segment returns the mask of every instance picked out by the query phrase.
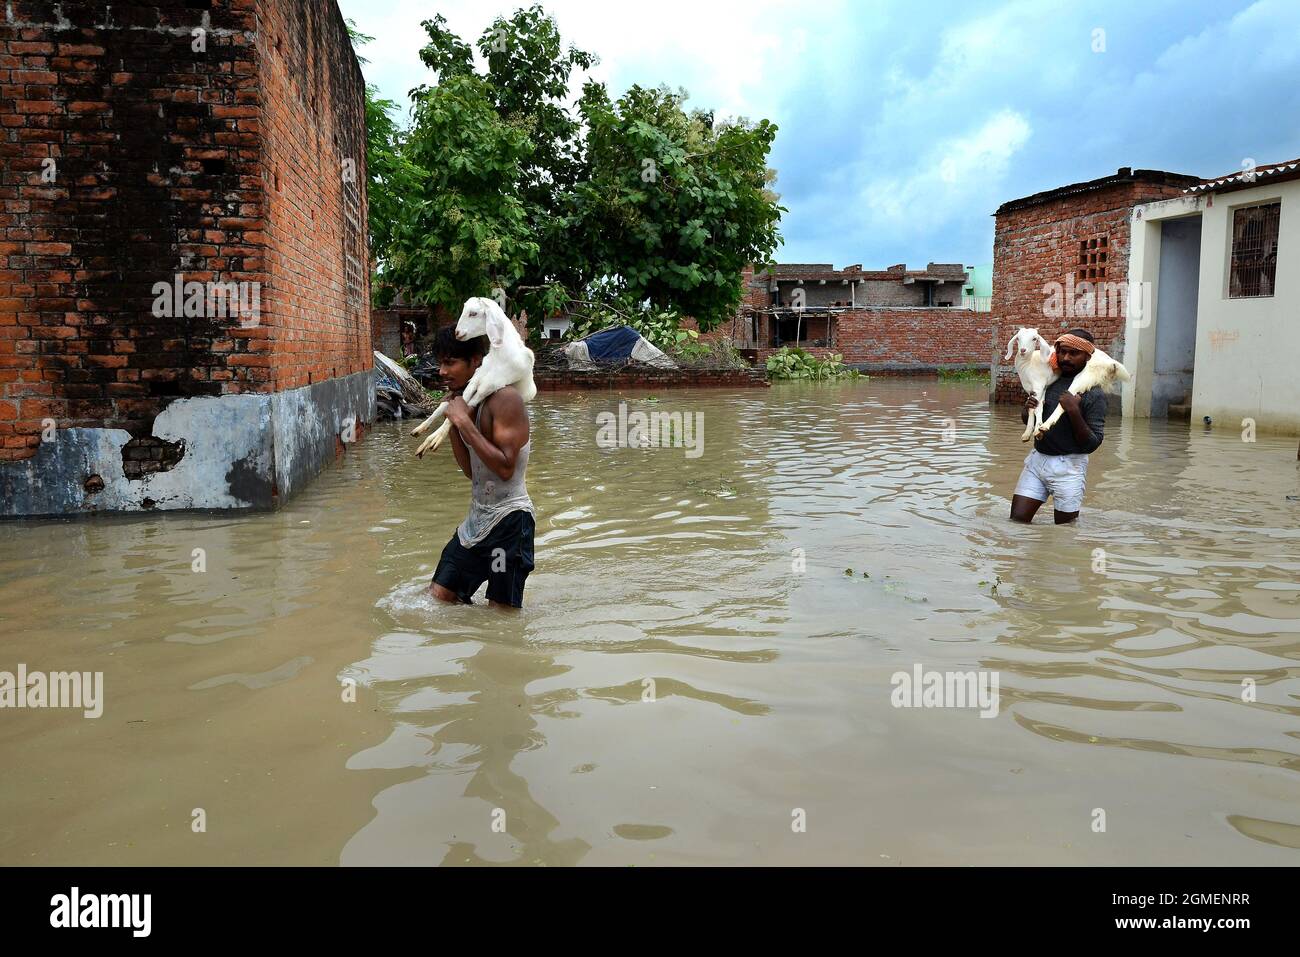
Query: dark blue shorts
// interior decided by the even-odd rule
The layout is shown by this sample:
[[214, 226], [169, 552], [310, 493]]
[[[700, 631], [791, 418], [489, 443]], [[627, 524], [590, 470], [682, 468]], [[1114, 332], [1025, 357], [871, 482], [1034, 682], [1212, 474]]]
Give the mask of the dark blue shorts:
[[526, 579], [534, 567], [534, 518], [529, 512], [520, 510], [508, 514], [495, 525], [485, 538], [470, 548], [462, 546], [455, 532], [444, 548], [432, 581], [455, 593], [463, 603], [472, 604], [472, 597], [485, 580], [488, 584], [486, 594], [489, 601], [517, 608], [522, 607], [522, 598]]

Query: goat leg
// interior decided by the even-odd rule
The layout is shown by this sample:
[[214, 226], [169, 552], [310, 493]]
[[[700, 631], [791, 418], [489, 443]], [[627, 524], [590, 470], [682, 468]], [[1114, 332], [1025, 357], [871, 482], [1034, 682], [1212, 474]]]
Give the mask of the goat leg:
[[[1026, 427], [1020, 438], [1021, 442], [1028, 442], [1033, 432], [1037, 418], [1041, 416], [1041, 406], [1036, 406], [1033, 408], [1029, 409], [1026, 419]], [[1036, 392], [1034, 397], [1038, 398]]]
[[441, 418], [445, 416], [446, 411], [449, 406], [449, 402], [443, 401], [431, 415], [410, 432], [411, 436], [419, 436], [434, 426]]
[[431, 435], [426, 438], [418, 448], [416, 453], [418, 458], [422, 458], [426, 451], [436, 451], [449, 434], [451, 427], [450, 420], [445, 420]]
[[1040, 423], [1034, 434], [1035, 439], [1040, 438], [1048, 432], [1056, 423], [1061, 417], [1063, 413], [1063, 408], [1058, 404], [1057, 408], [1049, 418], [1044, 422]]

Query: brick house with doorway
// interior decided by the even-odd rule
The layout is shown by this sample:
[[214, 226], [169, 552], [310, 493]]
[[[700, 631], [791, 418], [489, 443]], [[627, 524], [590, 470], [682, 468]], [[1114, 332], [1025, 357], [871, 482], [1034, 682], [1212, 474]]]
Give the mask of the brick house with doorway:
[[1068, 328], [1081, 326], [1091, 330], [1099, 347], [1117, 358], [1122, 355], [1127, 300], [1131, 213], [1138, 204], [1181, 195], [1183, 190], [1201, 182], [1196, 176], [1126, 167], [1109, 176], [1056, 188], [1003, 203], [995, 213], [994, 272], [992, 303], [994, 356], [990, 399], [996, 402], [1024, 402], [1024, 393], [1011, 364], [1003, 360], [1005, 344], [1019, 327], [1038, 327], [1048, 342]]

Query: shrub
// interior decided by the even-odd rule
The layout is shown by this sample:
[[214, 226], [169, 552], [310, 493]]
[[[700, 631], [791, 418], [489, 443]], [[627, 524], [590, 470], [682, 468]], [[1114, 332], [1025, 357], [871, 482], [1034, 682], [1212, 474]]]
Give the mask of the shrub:
[[769, 376], [776, 379], [787, 379], [817, 381], [841, 379], [856, 379], [862, 377], [858, 371], [844, 367], [842, 363], [842, 354], [829, 354], [825, 360], [820, 360], [802, 348], [783, 347], [778, 351], [769, 357], [766, 366]]

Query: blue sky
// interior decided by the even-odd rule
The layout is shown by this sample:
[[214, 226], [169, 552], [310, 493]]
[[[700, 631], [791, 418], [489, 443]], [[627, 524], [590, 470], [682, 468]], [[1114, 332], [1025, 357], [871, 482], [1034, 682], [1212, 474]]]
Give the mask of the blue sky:
[[[602, 57], [592, 74], [617, 95], [634, 83], [685, 87], [693, 106], [777, 123], [780, 129], [770, 160], [786, 212], [778, 261], [918, 266], [930, 261], [982, 264], [992, 260], [992, 212], [1005, 200], [1112, 173], [1121, 166], [1164, 169], [1207, 176], [1300, 156], [1300, 1], [1135, 0], [1076, 3], [1026, 2], [774, 2], [554, 0], [544, 4], [567, 40]], [[416, 55], [425, 38], [419, 22], [440, 12], [464, 39], [475, 39], [495, 16], [526, 4], [491, 0], [338, 0], [344, 15], [377, 40], [366, 48], [366, 77], [392, 99], [405, 103], [407, 91], [428, 78]]]

